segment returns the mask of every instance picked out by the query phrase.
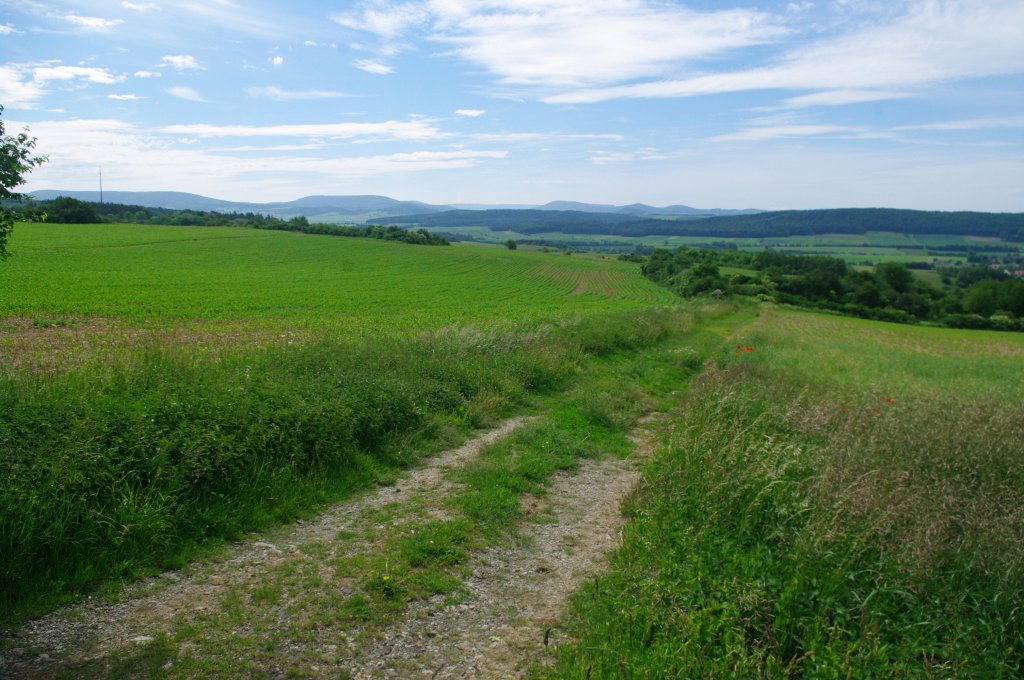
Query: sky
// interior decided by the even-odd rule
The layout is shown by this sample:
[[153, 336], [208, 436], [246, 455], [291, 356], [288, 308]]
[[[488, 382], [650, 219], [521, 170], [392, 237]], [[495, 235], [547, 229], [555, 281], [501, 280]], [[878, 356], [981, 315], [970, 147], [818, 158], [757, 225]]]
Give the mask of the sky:
[[376, 194], [440, 204], [541, 204], [552, 200], [728, 208], [790, 209], [867, 207], [1024, 212], [1024, 0], [800, 0], [789, 2], [634, 0], [390, 0], [277, 2], [266, 0], [0, 0], [0, 102], [8, 135], [27, 125], [49, 162], [31, 174], [24, 189], [96, 190], [101, 171], [105, 190], [190, 192], [236, 201], [286, 201], [309, 195]]

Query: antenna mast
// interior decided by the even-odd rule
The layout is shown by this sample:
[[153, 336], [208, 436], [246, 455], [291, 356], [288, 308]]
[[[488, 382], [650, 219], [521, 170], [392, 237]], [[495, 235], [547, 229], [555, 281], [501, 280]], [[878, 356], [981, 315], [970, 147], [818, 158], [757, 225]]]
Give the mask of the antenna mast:
[[100, 201], [99, 201], [101, 205], [104, 203], [103, 194], [102, 165], [99, 168], [99, 187]]

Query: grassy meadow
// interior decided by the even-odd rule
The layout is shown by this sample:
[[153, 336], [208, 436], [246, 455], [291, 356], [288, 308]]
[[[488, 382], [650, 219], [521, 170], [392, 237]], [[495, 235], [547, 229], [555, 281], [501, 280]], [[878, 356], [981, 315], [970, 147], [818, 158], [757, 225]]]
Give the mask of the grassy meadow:
[[299, 328], [330, 329], [350, 334], [430, 329], [449, 324], [556, 318], [567, 314], [626, 310], [654, 304], [675, 304], [674, 296], [638, 278], [635, 265], [590, 257], [520, 252], [468, 244], [422, 248], [406, 244], [236, 228], [117, 225], [68, 225], [19, 223], [10, 246], [15, 255], [0, 270], [0, 318], [58, 319], [69, 317], [171, 325], [197, 321]]
[[184, 562], [204, 547], [306, 513], [409, 464], [418, 457], [572, 382], [580, 366], [594, 357], [658, 342], [678, 328], [681, 316], [663, 308], [677, 299], [642, 278], [634, 265], [599, 259], [522, 253], [476, 247], [422, 247], [366, 240], [224, 228], [34, 225], [19, 225], [11, 248], [16, 254], [0, 269], [0, 604], [5, 621], [31, 616], [101, 583]]
[[593, 581], [576, 598], [570, 624], [578, 642], [560, 649], [555, 669], [538, 669], [537, 675], [551, 677], [1019, 677], [1024, 660], [1024, 408], [1024, 340], [1018, 335], [921, 328], [770, 308], [720, 350], [667, 421], [663, 445], [628, 508], [631, 520], [610, 572]]

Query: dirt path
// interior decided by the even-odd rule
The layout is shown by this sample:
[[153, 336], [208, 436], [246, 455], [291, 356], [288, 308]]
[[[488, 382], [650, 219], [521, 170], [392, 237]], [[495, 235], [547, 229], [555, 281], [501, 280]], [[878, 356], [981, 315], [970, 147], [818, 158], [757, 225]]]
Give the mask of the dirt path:
[[352, 661], [352, 678], [521, 678], [532, 664], [543, 664], [548, 650], [560, 643], [559, 621], [568, 599], [583, 581], [594, 577], [604, 566], [608, 552], [618, 545], [623, 518], [620, 505], [639, 480], [639, 468], [650, 449], [651, 432], [641, 428], [632, 437], [641, 455], [622, 460], [589, 461], [575, 474], [558, 476], [544, 500], [529, 499], [524, 503], [539, 520], [524, 528], [524, 542], [519, 548], [490, 548], [476, 559], [465, 585], [470, 595], [459, 604], [446, 606], [441, 602], [422, 602], [414, 606], [405, 618]]
[[[139, 650], [164, 632], [172, 639], [175, 631], [209, 616], [209, 631], [228, 638], [268, 627], [278, 646], [271, 654], [249, 660], [272, 678], [301, 666], [303, 676], [374, 678], [380, 677], [495, 678], [518, 677], [528, 665], [543, 659], [546, 646], [559, 643], [558, 621], [567, 599], [580, 583], [600, 570], [608, 550], [617, 545], [621, 502], [637, 482], [642, 456], [586, 462], [575, 474], [557, 477], [545, 497], [522, 499], [527, 518], [522, 529], [524, 540], [511, 547], [489, 548], [471, 559], [464, 584], [466, 595], [456, 604], [439, 597], [414, 602], [398, 619], [378, 632], [316, 622], [313, 634], [300, 618], [311, 592], [336, 602], [350, 594], [346, 585], [330, 575], [332, 558], [371, 549], [387, 527], [379, 525], [381, 513], [413, 501], [418, 513], [443, 518], [444, 500], [453, 489], [445, 473], [475, 458], [484, 446], [507, 435], [530, 419], [515, 418], [454, 450], [438, 455], [391, 486], [378, 488], [355, 500], [336, 505], [315, 520], [284, 527], [232, 548], [225, 558], [150, 579], [131, 586], [116, 605], [90, 600], [27, 624], [15, 639], [1, 640], [0, 677], [52, 677], [66, 665]], [[261, 605], [253, 597], [233, 620], [223, 613], [233, 593], [252, 592], [284, 571], [321, 576], [322, 585], [288, 591], [276, 603]], [[643, 423], [633, 436], [641, 454], [649, 448], [650, 426]], [[346, 542], [336, 538], [345, 531], [359, 537]], [[209, 651], [189, 648], [184, 653], [201, 655]]]

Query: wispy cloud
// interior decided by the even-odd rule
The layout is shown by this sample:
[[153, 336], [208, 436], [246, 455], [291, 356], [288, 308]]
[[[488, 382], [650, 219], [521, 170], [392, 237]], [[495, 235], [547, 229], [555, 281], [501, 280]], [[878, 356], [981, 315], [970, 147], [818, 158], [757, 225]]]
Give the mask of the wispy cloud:
[[148, 130], [121, 120], [36, 121], [31, 130], [40, 140], [38, 152], [50, 155], [51, 162], [32, 176], [33, 185], [72, 188], [80, 185], [85, 171], [92, 178], [97, 159], [104, 159], [104, 176], [125, 190], [141, 190], [173, 185], [181, 190], [223, 196], [237, 195], [240, 191], [249, 192], [271, 166], [275, 176], [266, 183], [264, 201], [269, 192], [326, 190], [339, 182], [395, 173], [411, 173], [468, 168], [490, 161], [498, 161], [508, 156], [505, 150], [425, 150], [363, 156], [339, 153], [324, 157], [293, 153], [310, 149], [310, 145], [281, 145], [207, 149], [168, 138], [167, 132]]
[[312, 89], [306, 90], [286, 90], [276, 86], [265, 86], [263, 87], [249, 87], [246, 91], [250, 96], [281, 101], [313, 100], [339, 98], [350, 96], [342, 92]]
[[463, 117], [476, 118], [482, 116], [487, 112], [483, 109], [457, 109], [454, 113], [458, 116]]
[[834, 134], [859, 134], [864, 132], [862, 129], [848, 126], [836, 125], [785, 125], [752, 127], [737, 132], [711, 137], [710, 141], [728, 142], [743, 141], [759, 141], [779, 138], [816, 136]]
[[519, 2], [491, 11], [477, 11], [461, 17], [455, 12], [442, 13], [434, 38], [453, 46], [455, 55], [480, 65], [498, 76], [503, 85], [580, 86], [613, 83], [658, 76], [701, 60], [740, 48], [772, 41], [785, 31], [766, 14], [742, 9], [701, 12], [666, 3], [614, 0], [568, 0], [561, 2]]
[[124, 8], [140, 12], [151, 12], [160, 11], [161, 7], [155, 3], [151, 2], [133, 2], [125, 0], [120, 4]]
[[279, 55], [274, 55], [268, 59], [269, 63], [273, 66], [277, 67], [281, 66], [284, 62], [284, 58]]
[[122, 19], [107, 19], [96, 17], [89, 17], [72, 14], [66, 14], [63, 18], [77, 27], [87, 31], [107, 31], [123, 23]]
[[394, 69], [387, 65], [375, 60], [364, 59], [353, 62], [353, 66], [366, 72], [377, 75], [387, 75], [393, 73]]
[[375, 34], [385, 38], [395, 38], [411, 28], [426, 23], [430, 17], [430, 10], [421, 3], [406, 2], [394, 3], [364, 3], [352, 12], [331, 14], [331, 19], [341, 25], [350, 28]]
[[106, 96], [110, 99], [120, 101], [134, 101], [146, 99], [146, 97], [135, 94], [109, 94]]
[[161, 58], [160, 66], [165, 67], [169, 66], [178, 70], [197, 69], [203, 68], [196, 59], [190, 55], [166, 55]]
[[140, 78], [152, 78], [161, 77], [161, 73], [157, 71], [140, 70], [133, 73], [134, 76]]
[[238, 137], [318, 137], [351, 139], [356, 138], [367, 138], [379, 141], [387, 140], [422, 141], [442, 139], [448, 135], [426, 120], [398, 121], [392, 120], [378, 123], [358, 123], [354, 122], [315, 124], [297, 124], [256, 126], [197, 124], [175, 125], [164, 127], [160, 131], [166, 133], [197, 136], [203, 138]]
[[69, 66], [46, 66], [34, 68], [32, 72], [36, 82], [43, 83], [50, 81], [63, 81], [80, 80], [100, 84], [111, 84], [123, 81], [125, 76], [113, 74], [108, 69], [95, 67]]
[[22, 108], [29, 108], [34, 107], [39, 99], [46, 93], [40, 82], [34, 82], [27, 77], [26, 69], [22, 66], [9, 64], [0, 66], [0, 99], [7, 107]]
[[173, 96], [184, 100], [196, 102], [203, 102], [205, 101], [201, 95], [194, 89], [186, 86], [176, 86], [165, 89], [167, 93]]
[[838, 90], [828, 90], [789, 98], [783, 101], [778, 108], [797, 108], [817, 106], [838, 106], [876, 101], [908, 98], [913, 95], [909, 92], [903, 91], [858, 89], [842, 89]]
[[23, 64], [10, 63], [0, 66], [0, 102], [8, 106], [18, 108], [34, 108], [39, 100], [50, 92], [49, 88], [59, 83], [74, 84], [95, 84], [106, 85], [122, 82], [126, 78], [105, 68], [60, 65], [54, 62], [49, 62], [45, 65]]
[[1006, 117], [990, 117], [912, 125], [904, 125], [893, 128], [899, 131], [925, 130], [940, 131], [951, 131], [1008, 128], [1024, 128], [1024, 116], [1010, 116]]
[[672, 79], [576, 90], [547, 97], [549, 103], [592, 103], [621, 98], [683, 97], [728, 92], [775, 89], [849, 91], [920, 87], [952, 79], [1024, 72], [1024, 4], [1013, 0], [994, 0], [984, 4], [962, 0], [932, 1], [913, 4], [908, 12], [894, 20], [794, 49], [772, 65], [737, 71], [708, 74], [685, 79]]
[[8, 24], [0, 24], [0, 35], [8, 35], [18, 33], [20, 32], [12, 26]]

